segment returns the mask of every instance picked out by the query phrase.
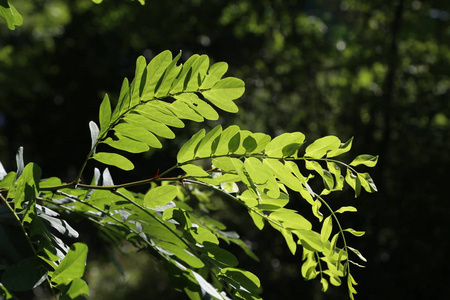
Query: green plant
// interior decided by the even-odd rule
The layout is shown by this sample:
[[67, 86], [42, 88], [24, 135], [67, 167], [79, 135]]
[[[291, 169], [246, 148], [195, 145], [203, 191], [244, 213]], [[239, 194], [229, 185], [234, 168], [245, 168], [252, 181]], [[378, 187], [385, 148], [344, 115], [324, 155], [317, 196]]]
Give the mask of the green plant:
[[[345, 278], [351, 300], [356, 292], [350, 267], [354, 257], [366, 261], [359, 251], [349, 246], [345, 234], [360, 236], [365, 232], [343, 227], [338, 218], [338, 214], [357, 211], [352, 205], [333, 210], [323, 196], [350, 186], [359, 197], [361, 189], [374, 193], [376, 187], [369, 174], [357, 172], [355, 166], [375, 167], [378, 157], [361, 154], [348, 164], [335, 158], [351, 149], [352, 139], [344, 143], [334, 136], [320, 138], [305, 147], [305, 136], [302, 132], [284, 133], [272, 139], [269, 135], [242, 130], [234, 125], [224, 129], [219, 125], [207, 133], [203, 128], [181, 147], [173, 166], [147, 179], [115, 185], [107, 167], [102, 172], [96, 167], [91, 182], [84, 182], [86, 166], [97, 162], [129, 171], [135, 167], [124, 153], [141, 153], [162, 147], [161, 139], [172, 139], [176, 137], [170, 127], [183, 128], [186, 121], [218, 120], [219, 115], [213, 106], [230, 113], [239, 112], [235, 102], [244, 92], [244, 81], [232, 77], [222, 78], [228, 67], [223, 61], [211, 65], [207, 55], [193, 55], [183, 64], [176, 65], [182, 53], [173, 58], [171, 51], [164, 51], [147, 63], [143, 56], [137, 59], [135, 77], [131, 84], [125, 78], [114, 110], [107, 93], [99, 107], [99, 125], [90, 121], [91, 148], [74, 181], [64, 184], [57, 177], [42, 179], [40, 169], [34, 162], [25, 165], [21, 148], [17, 154], [17, 171], [7, 173], [1, 170], [0, 193], [1, 202], [20, 229], [30, 248], [30, 256], [4, 270], [1, 278], [0, 293], [8, 299], [14, 299], [12, 293], [31, 289], [44, 283], [61, 299], [70, 299], [89, 294], [89, 288], [83, 278], [88, 246], [81, 241], [68, 246], [65, 238], [78, 238], [78, 233], [62, 216], [82, 218], [96, 225], [113, 244], [127, 242], [162, 262], [177, 289], [183, 290], [192, 299], [201, 299], [206, 295], [214, 299], [260, 299], [261, 284], [255, 274], [239, 268], [236, 256], [221, 247], [225, 242], [239, 245], [251, 258], [256, 256], [235, 232], [226, 231], [226, 226], [212, 217], [206, 207], [214, 201], [211, 192], [243, 206], [248, 212], [254, 224], [261, 229], [268, 224], [282, 234], [293, 255], [302, 246], [302, 276], [308, 280], [318, 277], [325, 292], [329, 283], [339, 286]], [[312, 223], [299, 212], [285, 207], [293, 197], [301, 198], [311, 205], [312, 212], [321, 228], [314, 231]], [[311, 186], [318, 178], [324, 188], [319, 194]], [[150, 186], [146, 193], [133, 192], [134, 186]]]

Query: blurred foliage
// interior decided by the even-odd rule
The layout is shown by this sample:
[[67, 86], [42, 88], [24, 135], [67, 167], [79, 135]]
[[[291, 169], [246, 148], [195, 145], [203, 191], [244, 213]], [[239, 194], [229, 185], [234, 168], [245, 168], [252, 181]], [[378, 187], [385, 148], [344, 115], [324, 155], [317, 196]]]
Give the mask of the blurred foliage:
[[[145, 5], [109, 0], [98, 6], [89, 1], [38, 0], [34, 1], [14, 0], [14, 5], [24, 18], [24, 24], [13, 31], [0, 25], [0, 159], [8, 170], [14, 169], [14, 153], [21, 144], [25, 149], [25, 156], [46, 167], [44, 171], [72, 181], [77, 163], [82, 162], [89, 143], [86, 124], [93, 119], [104, 92], [117, 93], [122, 77], [131, 75], [135, 57], [141, 54], [149, 58], [164, 49], [183, 50], [184, 57], [203, 52], [218, 61], [228, 61], [232, 75], [247, 79], [246, 97], [239, 105], [246, 119], [226, 118], [225, 125], [236, 123], [243, 128], [275, 134], [287, 131], [302, 131], [312, 138], [328, 134], [340, 136], [344, 140], [354, 135], [359, 141], [354, 147], [356, 152], [369, 151], [382, 157], [374, 177], [381, 192], [358, 202], [361, 214], [354, 227], [365, 229], [369, 233], [359, 247], [369, 260], [366, 270], [360, 273], [359, 297], [365, 299], [408, 297], [412, 299], [439, 298], [450, 290], [444, 281], [446, 254], [450, 249], [449, 241], [450, 227], [445, 214], [450, 209], [445, 192], [446, 176], [450, 161], [449, 38], [450, 4], [447, 0], [424, 1], [412, 0], [386, 1], [263, 0], [259, 1], [216, 0], [148, 1]], [[264, 245], [285, 243], [280, 239], [249, 228], [237, 230], [259, 240], [253, 248], [266, 264], [252, 267], [259, 274], [266, 289], [263, 295], [266, 299], [289, 298], [289, 293], [299, 289], [309, 300], [319, 288], [298, 283], [299, 268], [289, 263], [289, 254], [280, 246], [276, 257], [268, 257]], [[164, 162], [174, 157], [175, 150], [143, 158], [138, 168], [153, 170], [154, 161]], [[221, 212], [222, 217], [239, 228], [240, 220]], [[340, 294], [313, 296], [338, 300]], [[54, 140], [52, 136], [61, 136], [68, 128], [70, 133], [64, 139]]]

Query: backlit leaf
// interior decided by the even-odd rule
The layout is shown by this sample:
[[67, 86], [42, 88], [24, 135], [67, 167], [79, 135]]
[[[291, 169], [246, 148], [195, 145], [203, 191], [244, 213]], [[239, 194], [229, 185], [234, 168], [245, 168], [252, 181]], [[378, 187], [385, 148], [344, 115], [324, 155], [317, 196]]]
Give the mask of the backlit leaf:
[[51, 280], [58, 285], [62, 284], [66, 285], [76, 278], [80, 278], [83, 276], [85, 268], [87, 255], [88, 251], [88, 247], [82, 243], [76, 243], [71, 246], [69, 251], [53, 273]]
[[206, 130], [202, 129], [191, 137], [191, 139], [184, 144], [179, 151], [177, 155], [177, 162], [182, 163], [192, 159], [195, 157], [195, 151], [198, 144], [202, 139], [205, 135], [205, 131]]
[[364, 154], [356, 157], [350, 164], [352, 166], [357, 166], [362, 164], [367, 166], [369, 167], [373, 167], [377, 164], [378, 158], [378, 156], [375, 156]]
[[104, 98], [100, 106], [99, 115], [99, 119], [100, 129], [102, 133], [107, 131], [109, 123], [110, 123], [111, 119], [111, 106], [108, 94], [105, 94]]
[[124, 170], [127, 171], [134, 169], [134, 166], [132, 162], [126, 158], [118, 154], [114, 153], [113, 153], [100, 152], [95, 154], [92, 158], [100, 162], [105, 164], [114, 166]]
[[[269, 142], [265, 148], [265, 152], [268, 156], [280, 158], [284, 156], [283, 150], [290, 152], [294, 149], [300, 146], [303, 142], [305, 138], [304, 134], [300, 132], [295, 132], [293, 133], [285, 133], [278, 136]], [[287, 150], [284, 147], [289, 146]], [[294, 144], [294, 146], [290, 146], [288, 145]]]
[[323, 222], [321, 232], [320, 231], [321, 236], [321, 240], [324, 242], [328, 240], [331, 234], [332, 230], [332, 220], [331, 216], [328, 216]]
[[305, 156], [315, 158], [321, 158], [327, 154], [327, 152], [332, 151], [338, 149], [341, 143], [341, 142], [337, 137], [333, 136], [327, 136], [318, 139], [308, 146], [305, 151]]
[[144, 205], [149, 208], [154, 208], [165, 205], [173, 200], [174, 200], [177, 195], [178, 191], [177, 187], [172, 185], [163, 185], [165, 186], [160, 186], [150, 189], [146, 194], [144, 198]]
[[219, 81], [210, 89], [202, 92], [203, 96], [211, 102], [216, 106], [221, 109], [228, 112], [235, 113], [238, 111], [238, 107], [236, 105], [233, 101], [241, 97], [245, 89], [245, 85], [243, 81], [239, 79], [232, 77], [222, 79]]

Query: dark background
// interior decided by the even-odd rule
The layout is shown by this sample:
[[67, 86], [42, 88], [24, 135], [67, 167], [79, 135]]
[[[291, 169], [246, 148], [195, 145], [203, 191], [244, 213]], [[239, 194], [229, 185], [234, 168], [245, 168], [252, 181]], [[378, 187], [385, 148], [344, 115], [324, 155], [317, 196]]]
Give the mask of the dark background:
[[[352, 155], [367, 153], [380, 156], [379, 164], [371, 173], [380, 191], [374, 195], [365, 193], [355, 201], [349, 191], [331, 199], [332, 205], [345, 203], [358, 206], [358, 214], [343, 218], [348, 227], [366, 231], [366, 235], [350, 242], [369, 259], [365, 269], [353, 268], [359, 299], [441, 299], [450, 292], [447, 268], [450, 236], [448, 183], [450, 163], [450, 50], [450, 2], [446, 0], [427, 1], [285, 0], [212, 0], [148, 1], [145, 6], [124, 1], [110, 0], [98, 6], [86, 0], [67, 1], [15, 0], [14, 4], [24, 17], [24, 25], [11, 32], [3, 21], [0, 27], [0, 160], [8, 172], [15, 169], [15, 153], [19, 146], [24, 146], [25, 160], [38, 163], [43, 169], [43, 177], [57, 176], [67, 181], [73, 180], [90, 147], [89, 121], [98, 119], [98, 108], [105, 92], [115, 101], [124, 77], [133, 78], [136, 57], [143, 54], [148, 60], [163, 50], [183, 51], [183, 60], [195, 53], [206, 54], [214, 61], [226, 61], [229, 65], [228, 75], [242, 78], [246, 83], [246, 93], [238, 103], [241, 112], [237, 115], [223, 113], [219, 122], [224, 125], [237, 124], [242, 128], [275, 136], [283, 132], [300, 131], [306, 134], [308, 142], [330, 133], [345, 141], [354, 135]], [[345, 286], [321, 294], [318, 281], [304, 282], [300, 274], [301, 254], [292, 257], [279, 234], [270, 230], [259, 231], [247, 225], [251, 223], [246, 212], [228, 203], [228, 211], [216, 214], [245, 239], [251, 240], [255, 251], [262, 261], [257, 264], [242, 255], [241, 264], [259, 276], [265, 289], [263, 295], [264, 299], [346, 299]], [[137, 265], [123, 257], [128, 276], [123, 277], [97, 255], [89, 272], [96, 299], [119, 299], [131, 296], [152, 299], [184, 298], [183, 294], [173, 294], [156, 264], [148, 263], [144, 258], [136, 256]], [[137, 170], [130, 175], [112, 170], [117, 182], [152, 177], [156, 169], [172, 165], [179, 146], [202, 126], [215, 126], [216, 122], [191, 125], [176, 132], [179, 140], [166, 143], [166, 150], [137, 157]]]

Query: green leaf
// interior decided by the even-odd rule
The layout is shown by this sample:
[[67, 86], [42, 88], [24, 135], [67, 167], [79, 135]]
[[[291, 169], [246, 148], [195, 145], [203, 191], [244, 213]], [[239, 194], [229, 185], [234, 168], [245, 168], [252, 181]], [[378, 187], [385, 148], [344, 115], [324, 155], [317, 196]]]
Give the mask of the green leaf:
[[242, 133], [238, 132], [229, 140], [228, 145], [228, 149], [229, 153], [233, 153], [237, 151], [239, 148], [241, 140], [241, 134]]
[[52, 275], [51, 280], [58, 285], [66, 285], [76, 278], [80, 278], [83, 276], [85, 268], [87, 255], [88, 251], [88, 247], [82, 243], [74, 243], [70, 248], [67, 254], [55, 270]]
[[146, 144], [127, 137], [121, 135], [116, 133], [118, 140], [113, 140], [112, 138], [108, 138], [104, 141], [101, 143], [104, 143], [114, 148], [132, 153], [140, 153], [145, 152], [149, 150], [149, 146]]
[[256, 149], [258, 145], [256, 140], [251, 136], [247, 136], [243, 141], [243, 146], [246, 150], [246, 152], [251, 153]]
[[9, 267], [5, 270], [1, 278], [1, 281], [8, 290], [15, 291], [25, 291], [30, 290], [38, 286], [47, 278], [48, 270], [42, 265], [42, 261], [38, 257], [34, 256], [21, 260], [17, 265]]
[[204, 118], [187, 104], [183, 101], [179, 100], [177, 100], [172, 103], [168, 105], [167, 106], [168, 109], [172, 111], [175, 115], [181, 119], [185, 119], [190, 120], [197, 122], [203, 122]]
[[270, 216], [271, 219], [278, 221], [282, 223], [284, 228], [295, 229], [307, 230], [311, 230], [312, 228], [312, 224], [305, 218], [301, 215], [293, 211], [285, 209], [281, 210], [278, 210], [272, 213]]
[[334, 188], [333, 186], [332, 190], [342, 190], [344, 185], [344, 178], [341, 174], [341, 170], [337, 164], [336, 163], [327, 161], [327, 167], [330, 173], [334, 175], [335, 181]]
[[173, 82], [170, 91], [171, 95], [178, 94], [184, 91], [191, 77], [192, 73], [192, 67], [196, 60], [200, 57], [198, 54], [194, 54], [186, 61], [182, 67], [181, 71], [178, 75]]
[[119, 98], [116, 106], [112, 114], [111, 120], [116, 120], [120, 114], [129, 108], [129, 103], [130, 99], [129, 90], [130, 89], [128, 80], [126, 77], [123, 81], [120, 92]]
[[92, 158], [104, 164], [111, 165], [127, 171], [134, 169], [134, 166], [132, 162], [126, 158], [121, 155], [114, 153], [113, 153], [100, 152], [95, 154]]
[[144, 206], [150, 208], [155, 208], [161, 206], [163, 206], [170, 202], [174, 200], [177, 195], [178, 191], [177, 187], [172, 185], [163, 185], [165, 186], [160, 186], [150, 189], [146, 194], [144, 198]]
[[201, 90], [205, 90], [210, 89], [221, 79], [228, 69], [228, 64], [224, 62], [220, 62], [213, 64], [209, 69], [207, 74], [200, 87]]
[[294, 232], [292, 233], [296, 234], [299, 239], [299, 243], [301, 243], [303, 247], [311, 251], [320, 252], [324, 252], [327, 248], [322, 241], [321, 238], [320, 234], [314, 231], [310, 230], [307, 230], [297, 229], [292, 231]]
[[155, 135], [143, 128], [132, 124], [126, 123], [120, 123], [113, 128], [119, 134], [141, 142], [143, 142], [153, 148], [162, 148], [161, 142], [157, 139]]
[[284, 237], [289, 249], [293, 255], [295, 255], [297, 247], [297, 245], [295, 241], [294, 240], [293, 235], [291, 231], [284, 229], [286, 228], [281, 228], [280, 230], [283, 236]]
[[[298, 149], [303, 142], [305, 138], [304, 134], [300, 132], [295, 132], [293, 133], [285, 133], [278, 136], [269, 142], [265, 148], [265, 154], [269, 156], [274, 157], [280, 158], [284, 156], [283, 149], [284, 149], [285, 153], [292, 152], [293, 149], [297, 148]], [[289, 147], [286, 150], [285, 147]], [[294, 146], [288, 146], [293, 145]]]
[[345, 179], [348, 184], [354, 189], [355, 193], [355, 198], [356, 198], [360, 195], [361, 189], [361, 182], [358, 176], [352, 173], [353, 172], [349, 170], [351, 169], [347, 169], [347, 173]]
[[[174, 67], [179, 57], [175, 59], [175, 64], [173, 64], [172, 53], [168, 50], [167, 50], [160, 53], [153, 58], [150, 62], [146, 68], [146, 73], [145, 84], [143, 87], [141, 97], [144, 100], [148, 100], [154, 97], [154, 95], [157, 91], [158, 86], [158, 82], [162, 82], [164, 75], [166, 79], [171, 75], [165, 72], [170, 66]], [[164, 88], [166, 91], [167, 89], [165, 86]], [[169, 83], [165, 83], [166, 86]]]
[[364, 235], [366, 233], [363, 231], [357, 231], [351, 228], [348, 228], [343, 230], [349, 232], [355, 236], [359, 237]]
[[179, 247], [178, 245], [173, 245], [175, 244], [164, 242], [159, 242], [158, 241], [157, 246], [162, 248], [166, 251], [170, 252], [182, 261], [186, 263], [190, 266], [194, 268], [200, 268], [204, 267], [204, 263], [198, 258], [189, 251], [187, 249]]
[[208, 242], [204, 242], [202, 250], [206, 251], [205, 252], [205, 255], [214, 260], [215, 262], [218, 266], [227, 267], [234, 267], [238, 265], [238, 261], [236, 257], [230, 252], [221, 248], [215, 244]]
[[215, 155], [224, 155], [228, 154], [229, 150], [229, 143], [232, 137], [234, 137], [239, 131], [240, 133], [240, 128], [236, 125], [232, 125], [223, 130], [223, 131], [220, 136], [218, 143], [217, 141], [217, 146], [215, 151]]
[[63, 300], [79, 299], [84, 295], [89, 296], [90, 294], [89, 288], [87, 284], [83, 279], [79, 278], [74, 278], [70, 283], [67, 287], [67, 288], [63, 290], [60, 299]]
[[206, 75], [207, 71], [209, 67], [209, 59], [207, 55], [201, 55], [195, 61], [192, 65], [190, 72], [190, 77], [188, 82], [185, 82], [185, 89], [183, 89], [187, 92], [194, 92], [198, 90], [200, 85], [204, 79]]
[[175, 135], [172, 130], [165, 125], [159, 122], [150, 119], [144, 116], [137, 114], [132, 113], [125, 116], [124, 120], [128, 123], [139, 127], [140, 126], [149, 131], [161, 137], [169, 139], [174, 139]]
[[[322, 206], [322, 202], [318, 200], [313, 201], [312, 211], [315, 217], [316, 216], [319, 220], [321, 223], [323, 219], [323, 215], [320, 211], [320, 207]], [[309, 194], [309, 193], [305, 191], [305, 192]]]
[[218, 120], [219, 116], [219, 115], [214, 108], [204, 101], [199, 98], [196, 94], [192, 93], [184, 93], [176, 95], [173, 97], [186, 103], [193, 110], [206, 119], [211, 120]]
[[99, 119], [100, 129], [101, 133], [106, 132], [108, 128], [109, 124], [111, 120], [111, 108], [110, 101], [107, 93], [105, 96], [100, 106], [99, 115]]
[[209, 175], [204, 169], [199, 166], [191, 164], [187, 164], [180, 167], [186, 172], [186, 175], [196, 177], [210, 177], [210, 173]]
[[369, 174], [367, 173], [358, 173], [357, 175], [361, 183], [361, 185], [366, 191], [370, 193], [377, 192], [377, 188], [373, 180]]
[[322, 291], [325, 292], [328, 290], [328, 285], [329, 287], [328, 281], [324, 278], [322, 277], [320, 281], [322, 285]]
[[378, 156], [375, 156], [364, 154], [356, 157], [350, 164], [352, 166], [357, 166], [362, 164], [367, 166], [369, 167], [373, 167], [377, 164], [378, 158]]
[[335, 211], [335, 213], [354, 212], [357, 212], [357, 209], [355, 207], [351, 206], [344, 206]]
[[[158, 82], [156, 87], [155, 87], [157, 91], [156, 93], [156, 97], [162, 97], [167, 96], [174, 80], [179, 74], [182, 68], [182, 66], [176, 66], [177, 63], [182, 54], [181, 51], [179, 53], [172, 61], [168, 66], [164, 72], [163, 76], [161, 78]], [[158, 83], [161, 82], [160, 84]]]
[[252, 181], [256, 184], [260, 186], [261, 190], [266, 192], [270, 197], [274, 198], [278, 198], [280, 194], [279, 187], [277, 182], [271, 172], [264, 168], [260, 160], [254, 157], [250, 157], [245, 159], [244, 166]]
[[179, 128], [183, 128], [184, 124], [172, 111], [166, 108], [164, 102], [156, 101], [152, 101], [137, 107], [136, 112], [144, 116], [149, 119], [174, 127]]
[[338, 149], [332, 150], [327, 153], [327, 156], [328, 158], [335, 157], [342, 154], [347, 152], [351, 149], [352, 145], [353, 137], [352, 137], [345, 143], [341, 143], [341, 144]]
[[11, 30], [15, 30], [15, 26], [21, 26], [23, 23], [23, 19], [22, 17], [15, 8], [15, 7], [6, 0], [1, 0], [0, 3], [0, 17], [4, 18], [7, 23], [8, 28]]
[[321, 158], [327, 154], [327, 152], [332, 151], [338, 149], [341, 143], [341, 142], [337, 137], [333, 136], [325, 136], [327, 137], [320, 138], [315, 141], [306, 148], [305, 152], [305, 156], [315, 158]]
[[207, 134], [204, 136], [198, 145], [196, 152], [196, 156], [199, 157], [209, 157], [213, 154], [212, 151], [212, 146], [213, 142], [222, 132], [222, 127], [219, 125], [214, 128]]
[[206, 130], [202, 129], [191, 137], [191, 139], [184, 144], [179, 151], [177, 155], [177, 159], [178, 163], [182, 163], [190, 160], [194, 158], [196, 153], [196, 148], [199, 143], [203, 138], [205, 135], [205, 131]]
[[132, 83], [131, 84], [131, 92], [130, 107], [132, 107], [140, 103], [142, 91], [146, 83], [147, 77], [146, 63], [146, 59], [142, 56], [139, 56], [136, 62], [135, 77]]
[[283, 147], [282, 152], [283, 157], [295, 156], [296, 152], [298, 151], [302, 144], [300, 143], [292, 143], [294, 144], [285, 145], [287, 146]]
[[256, 294], [260, 292], [261, 288], [261, 284], [259, 279], [257, 276], [250, 272], [245, 270], [234, 268], [225, 268], [221, 270], [221, 273], [227, 277], [232, 279], [238, 283], [246, 290], [254, 294]]
[[323, 222], [321, 231], [320, 233], [322, 242], [324, 242], [328, 240], [331, 234], [332, 230], [332, 220], [331, 216], [328, 216]]
[[300, 180], [291, 173], [290, 169], [285, 166], [284, 164], [277, 160], [273, 159], [266, 159], [262, 162], [264, 166], [269, 168], [276, 177], [284, 184], [291, 189], [295, 191], [300, 192], [302, 189], [302, 184]]
[[241, 97], [245, 90], [245, 85], [243, 81], [234, 77], [230, 77], [219, 80], [211, 89], [202, 92], [203, 96], [211, 102], [216, 106], [221, 109], [228, 112], [234, 113], [238, 112], [238, 108], [233, 101]]
[[[21, 209], [25, 201], [28, 201], [28, 210], [34, 204], [37, 196], [38, 192], [39, 183], [42, 172], [39, 166], [33, 163], [30, 163], [25, 166], [22, 173], [17, 180], [16, 193], [15, 191], [16, 196], [14, 200], [15, 208], [16, 211]], [[28, 212], [31, 213], [31, 211]]]

